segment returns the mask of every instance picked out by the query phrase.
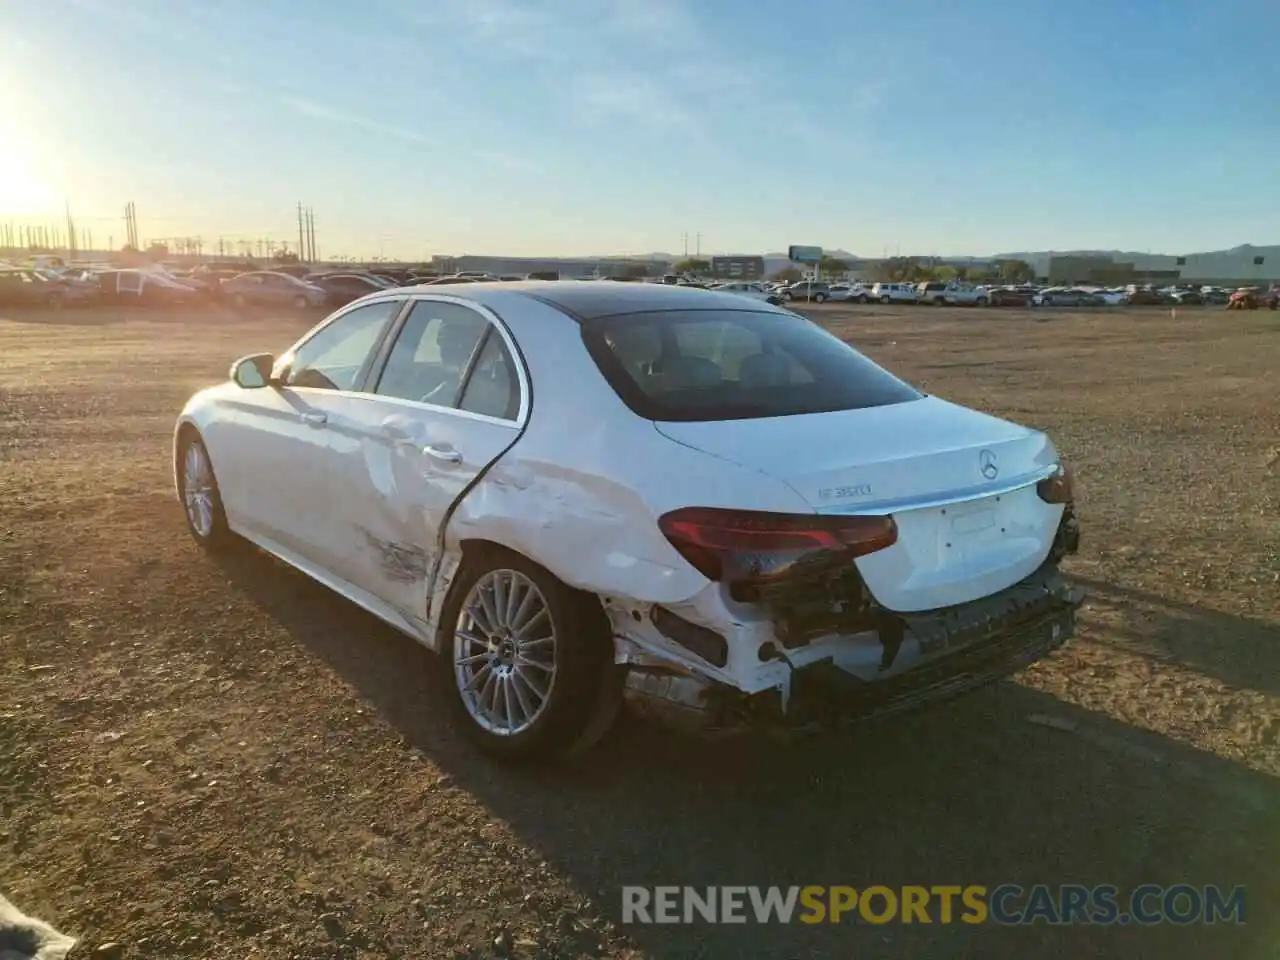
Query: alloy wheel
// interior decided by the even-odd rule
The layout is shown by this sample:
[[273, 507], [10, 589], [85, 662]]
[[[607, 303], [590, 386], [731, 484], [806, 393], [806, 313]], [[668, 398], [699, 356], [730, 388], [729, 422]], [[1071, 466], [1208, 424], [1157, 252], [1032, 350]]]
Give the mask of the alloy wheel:
[[187, 518], [196, 534], [203, 539], [211, 536], [214, 529], [214, 478], [208, 455], [201, 443], [193, 441], [186, 448], [183, 471], [183, 497]]
[[462, 604], [453, 637], [454, 678], [465, 710], [474, 722], [489, 733], [499, 736], [514, 736], [527, 730], [538, 720], [550, 702], [556, 679], [556, 632], [547, 600], [537, 585], [523, 573], [509, 569], [496, 569], [485, 574], [472, 586]]

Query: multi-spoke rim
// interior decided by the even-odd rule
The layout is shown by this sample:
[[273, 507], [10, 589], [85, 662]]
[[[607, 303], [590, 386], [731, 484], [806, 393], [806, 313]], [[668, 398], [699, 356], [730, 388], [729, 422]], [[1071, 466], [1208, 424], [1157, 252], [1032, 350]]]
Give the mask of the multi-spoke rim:
[[550, 700], [556, 677], [556, 635], [548, 604], [540, 589], [529, 577], [516, 570], [502, 569], [486, 572], [471, 588], [462, 605], [454, 633], [453, 647], [455, 678], [463, 705], [472, 719], [486, 731], [499, 736], [512, 736], [527, 730], [542, 714]]
[[188, 444], [184, 457], [183, 492], [186, 513], [191, 526], [200, 537], [207, 537], [211, 535], [213, 528], [213, 499], [214, 483], [211, 464], [202, 444], [194, 441]]

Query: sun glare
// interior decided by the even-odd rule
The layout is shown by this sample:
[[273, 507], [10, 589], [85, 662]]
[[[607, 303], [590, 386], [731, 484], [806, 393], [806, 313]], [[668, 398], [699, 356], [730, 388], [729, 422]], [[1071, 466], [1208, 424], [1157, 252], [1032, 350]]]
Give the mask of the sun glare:
[[22, 131], [0, 121], [0, 220], [7, 218], [56, 213], [61, 204], [58, 194], [35, 172], [38, 168], [29, 140]]

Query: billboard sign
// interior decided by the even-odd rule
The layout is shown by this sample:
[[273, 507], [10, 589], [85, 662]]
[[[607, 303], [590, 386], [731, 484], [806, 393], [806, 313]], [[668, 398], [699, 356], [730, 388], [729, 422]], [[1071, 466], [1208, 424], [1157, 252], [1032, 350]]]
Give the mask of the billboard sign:
[[714, 277], [736, 280], [758, 280], [764, 276], [765, 269], [764, 258], [760, 256], [718, 256], [711, 259], [711, 272]]
[[824, 252], [820, 246], [790, 246], [788, 250], [788, 257], [792, 262], [801, 263], [820, 263]]

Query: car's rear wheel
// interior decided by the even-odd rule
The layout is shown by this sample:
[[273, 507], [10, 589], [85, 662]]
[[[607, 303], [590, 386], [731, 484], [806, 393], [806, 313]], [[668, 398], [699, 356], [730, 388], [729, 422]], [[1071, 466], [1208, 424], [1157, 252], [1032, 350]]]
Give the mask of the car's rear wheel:
[[827, 300], [827, 296], [822, 293], [818, 293], [813, 296], [814, 302], [820, 304]]
[[179, 490], [190, 534], [199, 545], [207, 549], [218, 549], [233, 542], [234, 536], [228, 526], [212, 461], [200, 435], [194, 428], [187, 428], [182, 435], [179, 451], [179, 467], [178, 474]]
[[944, 297], [935, 297], [932, 301], [933, 305], [938, 306], [943, 306], [946, 302]]
[[493, 547], [467, 559], [460, 570], [441, 615], [448, 632], [441, 647], [450, 658], [448, 674], [454, 709], [464, 734], [486, 753], [517, 761], [549, 760], [582, 750], [605, 734], [621, 701], [621, 678], [613, 663], [610, 627], [598, 600], [567, 587], [548, 571], [518, 554]]
[[989, 304], [989, 300], [984, 297], [979, 297], [975, 302], [977, 306], [981, 307], [985, 307]]
[[887, 295], [882, 295], [880, 298], [880, 303], [884, 305], [890, 304], [891, 298]]
[[306, 309], [309, 305], [309, 301], [304, 295], [297, 295], [293, 302], [296, 309]]
[[247, 304], [246, 298], [241, 294], [236, 294], [233, 299], [233, 303], [236, 308], [242, 310], [246, 308]]

